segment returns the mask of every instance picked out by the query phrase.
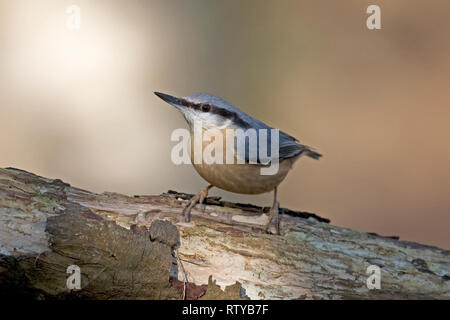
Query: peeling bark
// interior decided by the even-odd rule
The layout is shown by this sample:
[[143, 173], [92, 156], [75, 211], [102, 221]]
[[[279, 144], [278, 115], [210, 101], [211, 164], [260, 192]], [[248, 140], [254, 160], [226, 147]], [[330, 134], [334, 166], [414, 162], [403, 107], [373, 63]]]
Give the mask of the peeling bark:
[[[190, 195], [172, 192], [156, 196], [129, 196], [113, 193], [96, 194], [73, 187], [57, 179], [53, 180], [15, 169], [0, 169], [0, 291], [38, 298], [157, 299], [179, 299], [183, 297], [193, 299], [238, 299], [245, 296], [256, 299], [450, 299], [450, 252], [439, 248], [330, 225], [328, 220], [313, 214], [282, 209], [281, 236], [261, 232], [267, 220], [267, 208], [224, 202], [216, 197], [208, 198], [205, 212], [196, 207], [192, 211], [192, 223], [183, 222], [181, 211]], [[82, 272], [81, 291], [69, 291], [66, 286], [67, 266], [77, 264]], [[369, 290], [366, 285], [368, 265], [378, 265], [381, 269], [381, 290]]]

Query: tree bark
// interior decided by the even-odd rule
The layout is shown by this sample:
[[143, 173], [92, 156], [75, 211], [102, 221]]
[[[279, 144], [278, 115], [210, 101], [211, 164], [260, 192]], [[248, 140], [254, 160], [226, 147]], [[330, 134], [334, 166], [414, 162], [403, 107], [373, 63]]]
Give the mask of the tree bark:
[[[334, 226], [329, 221], [314, 214], [281, 209], [281, 236], [263, 233], [263, 228], [268, 218], [268, 208], [225, 202], [213, 197], [207, 199], [205, 212], [198, 205], [192, 212], [192, 223], [184, 223], [181, 211], [190, 195], [172, 191], [158, 196], [127, 196], [115, 193], [95, 194], [69, 185], [61, 181], [44, 178], [21, 170], [9, 168], [0, 170], [0, 293], [46, 299], [88, 298], [103, 299], [395, 299], [450, 299], [450, 251], [439, 248]], [[77, 265], [81, 271], [81, 290], [70, 290], [67, 286], [67, 267]], [[377, 276], [366, 272], [371, 265], [380, 270], [380, 289], [368, 289], [367, 280]]]

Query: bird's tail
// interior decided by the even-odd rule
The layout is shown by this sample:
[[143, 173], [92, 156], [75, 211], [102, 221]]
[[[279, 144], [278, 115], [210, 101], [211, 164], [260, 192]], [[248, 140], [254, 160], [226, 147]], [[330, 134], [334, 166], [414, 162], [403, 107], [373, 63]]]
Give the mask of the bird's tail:
[[303, 153], [309, 157], [310, 157], [317, 160], [321, 157], [323, 156], [319, 153], [311, 149], [310, 147], [306, 146], [305, 145], [305, 149]]

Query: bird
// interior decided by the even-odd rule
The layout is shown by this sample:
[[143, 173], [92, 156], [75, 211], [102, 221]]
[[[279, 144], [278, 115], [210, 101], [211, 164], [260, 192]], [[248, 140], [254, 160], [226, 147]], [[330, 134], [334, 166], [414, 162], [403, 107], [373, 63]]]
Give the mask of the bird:
[[[278, 169], [275, 174], [262, 175], [260, 170], [270, 165], [262, 160], [258, 151], [256, 157], [251, 155], [248, 140], [245, 144], [245, 148], [238, 149], [236, 140], [231, 143], [222, 142], [221, 146], [225, 152], [228, 148], [232, 148], [234, 152], [234, 159], [240, 159], [240, 162], [231, 164], [225, 162], [219, 163], [208, 163], [204, 161], [193, 161], [194, 143], [191, 143], [190, 152], [190, 160], [198, 174], [209, 183], [207, 187], [191, 198], [186, 204], [183, 210], [185, 221], [189, 222], [192, 208], [199, 203], [205, 210], [205, 201], [211, 188], [216, 187], [231, 192], [241, 194], [260, 194], [273, 191], [273, 202], [269, 212], [269, 218], [264, 228], [265, 232], [269, 233], [269, 229], [272, 223], [275, 223], [276, 233], [280, 235], [279, 203], [277, 199], [278, 186], [285, 178], [296, 160], [303, 156], [318, 159], [323, 156], [310, 147], [302, 144], [294, 137], [277, 129], [278, 135], [278, 148], [270, 159], [277, 161]], [[153, 92], [156, 96], [177, 109], [184, 117], [188, 125], [191, 138], [195, 134], [194, 130], [196, 123], [200, 125], [201, 132], [214, 129], [220, 132], [239, 129], [243, 131], [252, 129], [259, 133], [262, 129], [272, 133], [274, 128], [251, 116], [219, 97], [205, 93], [196, 93], [181, 97], [177, 97], [159, 92]], [[264, 136], [257, 135], [256, 149], [260, 152], [261, 143], [275, 141], [271, 133]], [[217, 143], [213, 139], [211, 143]]]

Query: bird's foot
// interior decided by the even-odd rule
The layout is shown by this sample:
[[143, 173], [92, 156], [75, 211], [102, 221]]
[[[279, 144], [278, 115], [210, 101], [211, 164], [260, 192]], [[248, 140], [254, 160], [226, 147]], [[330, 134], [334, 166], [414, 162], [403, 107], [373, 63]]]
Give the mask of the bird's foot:
[[270, 233], [269, 230], [269, 228], [271, 224], [273, 221], [275, 222], [276, 232], [277, 235], [280, 235], [280, 226], [279, 207], [279, 202], [276, 202], [269, 212], [269, 218], [264, 230], [266, 233]]
[[207, 197], [210, 187], [207, 187], [207, 188], [201, 191], [187, 202], [183, 210], [183, 214], [185, 218], [185, 222], [190, 222], [190, 214], [193, 207], [199, 202], [202, 206], [202, 211], [204, 212], [206, 208], [206, 205], [205, 200]]

